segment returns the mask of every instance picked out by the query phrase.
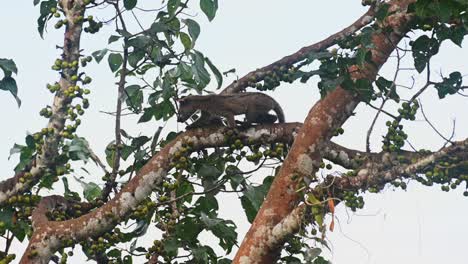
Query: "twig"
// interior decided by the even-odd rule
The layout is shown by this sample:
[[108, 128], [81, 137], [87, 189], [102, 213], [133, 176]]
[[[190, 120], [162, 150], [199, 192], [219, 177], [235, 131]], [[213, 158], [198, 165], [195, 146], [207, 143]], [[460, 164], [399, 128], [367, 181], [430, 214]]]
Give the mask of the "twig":
[[166, 204], [171, 204], [190, 195], [200, 195], [209, 193], [216, 190], [217, 189], [222, 186], [228, 181], [226, 180], [221, 180], [218, 184], [211, 188], [205, 191], [201, 192], [189, 192], [177, 197], [175, 197], [170, 200], [158, 203], [161, 205]]
[[388, 100], [389, 99], [389, 95], [396, 89], [395, 83], [398, 76], [401, 60], [400, 54], [398, 49], [395, 49], [395, 50], [397, 54], [397, 62], [396, 69], [391, 87], [389, 89], [385, 95], [385, 97], [382, 102], [367, 132], [366, 141], [366, 152], [370, 154], [370, 139], [373, 129], [378, 118], [385, 104]]
[[99, 165], [106, 175], [107, 173], [108, 175], [108, 172], [105, 165], [103, 163], [99, 158], [92, 150], [91, 148], [88, 148], [90, 156], [91, 159], [98, 165]]
[[[394, 115], [382, 109], [381, 112], [393, 118], [393, 119], [397, 119], [397, 116]], [[379, 108], [369, 103], [368, 105], [372, 108], [376, 110], [379, 110]]]
[[[451, 136], [449, 138], [451, 141], [455, 135], [456, 121], [457, 120], [453, 119], [453, 126]], [[449, 141], [446, 141], [442, 147], [441, 149], [445, 148], [448, 142], [449, 144]]]
[[[445, 140], [445, 143], [449, 142], [449, 143], [453, 144], [453, 142], [449, 139], [451, 138], [447, 138], [440, 132], [438, 130], [429, 120], [425, 114], [421, 101], [422, 100], [419, 100], [419, 104], [420, 106], [421, 112], [425, 120], [430, 126], [439, 136]], [[453, 136], [453, 133], [452, 134]], [[445, 147], [445, 144], [444, 145]]]

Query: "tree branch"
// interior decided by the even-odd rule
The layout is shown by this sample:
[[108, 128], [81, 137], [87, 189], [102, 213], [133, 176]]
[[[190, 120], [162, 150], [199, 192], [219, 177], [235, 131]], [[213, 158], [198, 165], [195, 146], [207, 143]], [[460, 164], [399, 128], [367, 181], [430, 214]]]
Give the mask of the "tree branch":
[[[395, 164], [389, 165], [385, 155], [382, 155], [382, 160], [374, 160], [374, 163], [365, 165], [359, 171], [357, 176], [351, 177], [343, 175], [340, 177], [329, 175], [324, 182], [318, 185], [311, 191], [318, 200], [325, 201], [333, 198], [335, 206], [342, 200], [335, 198], [342, 195], [344, 191], [355, 190], [360, 190], [365, 191], [371, 186], [378, 186], [382, 187], [398, 178], [407, 178], [414, 174], [420, 173], [424, 173], [428, 166], [433, 166], [437, 161], [445, 159], [449, 157], [457, 157], [461, 160], [468, 160], [468, 138], [464, 140], [456, 142], [452, 145], [434, 153], [426, 154], [419, 154], [419, 157], [409, 164]], [[307, 224], [303, 221], [308, 220], [304, 216], [309, 207], [304, 203], [298, 206], [280, 222], [271, 229], [266, 229], [268, 239], [265, 243], [266, 248], [272, 248], [276, 247], [284, 241], [287, 237], [296, 233], [300, 230], [301, 224]], [[323, 191], [325, 189], [331, 189], [335, 197], [327, 197], [328, 193]], [[371, 171], [364, 167], [371, 167], [375, 169]], [[388, 167], [396, 168], [393, 166], [397, 166], [396, 169], [388, 169]], [[259, 237], [263, 233], [256, 233]]]
[[[162, 183], [176, 154], [183, 148], [181, 144], [190, 142], [193, 146], [191, 152], [206, 148], [227, 146], [224, 137], [227, 128], [223, 128], [197, 129], [190, 130], [180, 135], [149, 160], [133, 179], [126, 184], [120, 192], [107, 203], [93, 211], [77, 218], [65, 221], [49, 221], [45, 215], [47, 211], [55, 206], [65, 204], [62, 202], [58, 203], [57, 200], [64, 200], [55, 196], [51, 198], [44, 198], [33, 212], [32, 219], [34, 231], [20, 263], [47, 263], [54, 252], [68, 243], [70, 239], [75, 243], [87, 238], [91, 235], [98, 235], [112, 228], [124, 219], [141, 202], [152, 193], [155, 187]], [[294, 136], [299, 128], [300, 124], [296, 123], [265, 125], [238, 130], [238, 136], [242, 141], [251, 143], [292, 142]]]
[[[53, 134], [45, 138], [42, 148], [42, 154], [37, 155], [33, 162], [27, 168], [24, 172], [18, 173], [13, 177], [4, 181], [0, 182], [0, 205], [12, 196], [30, 189], [30, 187], [36, 184], [44, 173], [54, 165], [55, 159], [58, 155], [59, 145], [62, 139], [61, 134], [64, 130], [67, 114], [67, 109], [73, 99], [63, 93], [71, 86], [76, 85], [76, 81], [72, 81], [71, 77], [77, 73], [77, 67], [75, 68], [68, 68], [63, 70], [59, 82], [60, 88], [55, 95], [52, 107], [52, 113], [47, 126], [48, 130], [53, 130]], [[62, 60], [70, 64], [74, 61], [78, 61], [80, 54], [80, 40], [82, 29], [82, 23], [75, 23], [77, 17], [84, 15], [85, 9], [82, 0], [78, 0], [73, 2], [62, 0], [58, 2], [62, 7], [68, 22], [65, 30]], [[23, 177], [23, 181], [19, 180]]]
[[310, 53], [321, 51], [334, 45], [339, 41], [351, 35], [374, 20], [373, 19], [376, 11], [374, 7], [369, 9], [366, 13], [356, 20], [353, 24], [317, 43], [302, 48], [298, 51], [279, 60], [271, 64], [251, 72], [226, 87], [221, 93], [222, 94], [239, 92], [247, 88], [250, 81], [253, 77], [257, 81], [262, 81], [270, 70], [271, 71], [282, 66], [288, 67], [307, 58]]
[[[273, 183], [270, 188], [266, 198], [234, 259], [232, 263], [275, 263], [281, 251], [276, 248], [281, 245], [269, 245], [265, 242], [269, 240], [268, 234], [271, 230], [296, 208], [296, 206], [303, 197], [296, 191], [301, 184], [300, 180], [307, 179], [311, 181], [316, 181], [315, 175], [322, 158], [322, 149], [331, 137], [332, 131], [341, 126], [352, 113], [359, 102], [358, 98], [349, 91], [338, 87], [317, 103], [310, 111], [289, 153]], [[396, 1], [389, 2], [391, 11], [396, 11], [383, 22], [393, 30], [389, 33], [377, 32], [373, 34], [372, 40], [375, 47], [371, 50], [373, 64], [366, 64], [362, 67], [354, 66], [349, 69], [352, 79], [366, 78], [373, 81], [378, 70], [385, 62], [395, 48], [394, 43], [398, 43], [401, 38], [405, 35], [406, 27], [409, 18], [406, 12], [407, 5], [414, 0]]]

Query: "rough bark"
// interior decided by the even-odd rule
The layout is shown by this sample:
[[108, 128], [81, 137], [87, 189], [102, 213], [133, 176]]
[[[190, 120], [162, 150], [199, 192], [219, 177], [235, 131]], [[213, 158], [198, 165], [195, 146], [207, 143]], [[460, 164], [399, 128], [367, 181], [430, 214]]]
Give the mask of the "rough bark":
[[[49, 221], [46, 216], [46, 212], [58, 206], [68, 206], [61, 196], [53, 196], [44, 198], [33, 212], [32, 219], [34, 231], [20, 263], [47, 263], [56, 250], [68, 244], [71, 239], [75, 244], [92, 235], [96, 236], [112, 228], [120, 222], [147, 197], [153, 192], [154, 188], [162, 182], [170, 168], [174, 156], [182, 147], [183, 142], [193, 144], [192, 152], [205, 148], [227, 146], [224, 137], [227, 128], [216, 129], [196, 129], [190, 130], [180, 135], [149, 160], [133, 179], [125, 185], [121, 191], [111, 200], [96, 210], [77, 218], [65, 221]], [[280, 124], [260, 126], [239, 130], [238, 137], [247, 142], [260, 143], [283, 142], [292, 142], [300, 124], [295, 123]]]
[[[370, 186], [376, 186], [381, 187], [399, 178], [410, 178], [415, 174], [422, 174], [425, 170], [434, 166], [439, 161], [448, 158], [457, 158], [464, 161], [468, 160], [468, 139], [457, 142], [450, 146], [433, 153], [425, 154], [421, 154], [410, 152], [401, 153], [404, 157], [415, 159], [409, 164], [389, 164], [389, 153], [379, 153], [380, 160], [375, 156], [373, 161], [363, 165], [358, 171], [357, 176], [353, 177], [330, 175], [327, 178], [322, 184], [318, 185], [310, 192], [314, 194], [314, 197], [325, 204], [328, 199], [332, 199], [336, 207], [342, 200], [335, 197], [327, 197], [329, 194], [322, 191], [325, 189], [329, 190], [336, 195], [340, 195], [344, 191], [366, 189]], [[298, 206], [271, 229], [267, 230], [269, 239], [265, 242], [265, 246], [269, 248], [277, 246], [277, 241], [283, 241], [289, 236], [299, 231], [304, 219], [308, 207], [306, 203], [303, 203]], [[305, 221], [312, 221], [310, 218]], [[369, 170], [370, 166], [374, 169]]]
[[[265, 200], [243, 241], [232, 263], [250, 264], [255, 263], [275, 263], [281, 251], [277, 248], [281, 246], [282, 241], [274, 241], [277, 243], [271, 243], [270, 231], [279, 223], [295, 209], [302, 197], [297, 191], [298, 183], [296, 179], [307, 178], [314, 180], [314, 175], [322, 158], [322, 151], [324, 144], [330, 140], [332, 131], [341, 126], [352, 113], [359, 102], [359, 98], [350, 91], [338, 87], [318, 102], [310, 111], [289, 153], [273, 183]], [[405, 29], [409, 18], [405, 11], [411, 0], [390, 2], [391, 9], [397, 12], [386, 19], [385, 24], [393, 30], [389, 33], [374, 33], [372, 40], [375, 47], [372, 51], [372, 58], [373, 64], [367, 64], [362, 67], [353, 66], [349, 69], [353, 79], [365, 78], [373, 80], [379, 69], [385, 62], [405, 33]]]
[[223, 94], [240, 92], [246, 89], [251, 79], [254, 78], [258, 82], [264, 79], [268, 72], [281, 67], [282, 66], [289, 67], [307, 58], [310, 53], [315, 52], [322, 51], [334, 45], [339, 41], [344, 39], [370, 23], [374, 18], [376, 10], [373, 6], [368, 11], [349, 26], [323, 40], [308, 46], [302, 48], [296, 52], [264, 67], [250, 72], [238, 80], [227, 86], [221, 93]]
[[[54, 165], [59, 149], [59, 145], [61, 140], [61, 133], [64, 129], [68, 107], [72, 99], [63, 93], [72, 85], [76, 85], [76, 81], [72, 81], [71, 77], [77, 73], [77, 68], [69, 68], [63, 71], [59, 81], [60, 89], [56, 92], [51, 110], [52, 114], [48, 123], [47, 128], [54, 129], [54, 133], [50, 136], [46, 137], [42, 149], [42, 154], [37, 156], [32, 163], [24, 171], [17, 174], [13, 177], [1, 182], [0, 183], [0, 204], [4, 203], [12, 196], [25, 191], [38, 182], [47, 169], [51, 169]], [[62, 0], [58, 2], [62, 7], [68, 22], [66, 26], [64, 37], [63, 51], [61, 57], [62, 60], [67, 62], [78, 61], [80, 54], [80, 41], [82, 29], [82, 23], [74, 23], [77, 17], [84, 15], [85, 9], [81, 0], [72, 1]]]

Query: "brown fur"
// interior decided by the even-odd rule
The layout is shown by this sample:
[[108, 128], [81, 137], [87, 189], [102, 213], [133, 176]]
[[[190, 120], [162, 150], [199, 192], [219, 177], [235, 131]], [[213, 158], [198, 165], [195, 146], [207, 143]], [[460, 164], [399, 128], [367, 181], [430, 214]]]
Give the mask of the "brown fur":
[[[285, 123], [283, 111], [279, 104], [271, 97], [263, 93], [251, 92], [226, 95], [203, 95], [205, 96], [195, 95], [189, 96], [182, 98], [178, 101], [180, 105], [178, 119], [179, 122], [184, 122], [198, 110], [202, 110], [202, 116], [199, 121], [209, 124], [214, 123], [219, 124], [219, 117], [225, 117], [229, 127], [234, 127], [236, 123], [234, 117], [237, 115], [245, 114], [246, 118], [246, 124], [259, 123], [274, 123], [277, 118], [280, 123]], [[270, 109], [276, 112], [276, 116], [269, 114]]]

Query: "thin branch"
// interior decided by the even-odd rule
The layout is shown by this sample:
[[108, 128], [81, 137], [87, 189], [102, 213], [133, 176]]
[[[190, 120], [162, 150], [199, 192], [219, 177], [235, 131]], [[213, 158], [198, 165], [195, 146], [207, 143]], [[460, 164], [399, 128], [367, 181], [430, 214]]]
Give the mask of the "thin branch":
[[[447, 138], [430, 122], [425, 113], [423, 107], [421, 100], [419, 100], [420, 109], [423, 116], [425, 120], [429, 125], [441, 138], [445, 140], [445, 143], [449, 142], [449, 143], [453, 144], [453, 142], [449, 139], [451, 138]], [[452, 134], [453, 136], [453, 131]]]
[[400, 54], [398, 49], [395, 49], [395, 50], [397, 54], [397, 62], [396, 69], [391, 87], [389, 89], [385, 95], [385, 97], [382, 102], [379, 109], [374, 118], [367, 132], [366, 141], [366, 152], [370, 153], [370, 139], [372, 132], [372, 131], [381, 112], [385, 104], [389, 98], [389, 96], [396, 88], [395, 84], [398, 76], [401, 60]]
[[90, 156], [91, 159], [102, 169], [105, 174], [107, 174], [109, 173], [106, 168], [106, 167], [96, 154], [93, 152], [91, 148], [88, 148]]
[[239, 92], [245, 89], [248, 85], [251, 79], [254, 78], [258, 81], [263, 80], [267, 75], [266, 73], [282, 66], [288, 67], [305, 59], [313, 52], [318, 52], [334, 45], [339, 41], [351, 35], [360, 29], [373, 21], [376, 10], [374, 8], [370, 8], [366, 13], [356, 20], [353, 24], [317, 43], [302, 48], [298, 51], [264, 67], [253, 71], [247, 74], [243, 77], [235, 81], [229, 85], [221, 92], [222, 94]]
[[381, 112], [394, 119], [398, 119], [396, 118], [398, 117], [384, 110], [369, 103], [367, 105], [376, 110]]
[[[125, 93], [125, 88], [127, 72], [128, 54], [128, 37], [124, 37], [124, 41], [123, 58], [122, 67], [120, 71], [120, 79], [118, 83], [118, 92], [116, 108], [115, 129], [115, 158], [114, 156], [112, 171], [110, 175], [110, 179], [106, 183], [104, 188], [102, 192], [102, 200], [107, 201], [109, 195], [112, 189], [115, 188], [115, 180], [117, 177], [120, 165], [122, 139], [121, 138], [121, 119], [122, 105], [123, 97]], [[124, 31], [127, 31], [126, 25], [122, 15], [119, 9], [118, 3], [114, 3], [115, 8], [122, 27]]]

